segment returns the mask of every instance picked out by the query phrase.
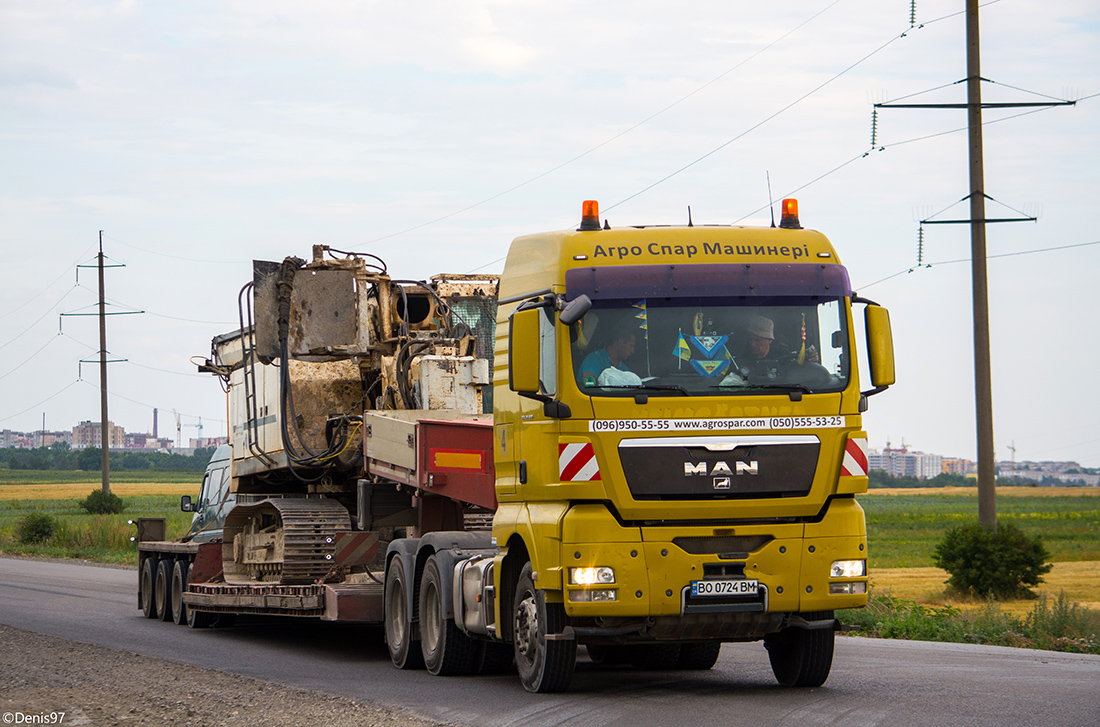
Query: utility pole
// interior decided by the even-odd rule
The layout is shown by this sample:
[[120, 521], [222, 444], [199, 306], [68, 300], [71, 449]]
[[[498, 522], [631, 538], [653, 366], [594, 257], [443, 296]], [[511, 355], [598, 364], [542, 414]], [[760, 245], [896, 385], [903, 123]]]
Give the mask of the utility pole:
[[978, 467], [978, 500], [980, 525], [995, 533], [997, 526], [992, 404], [991, 369], [986, 248], [985, 204], [980, 59], [979, 0], [967, 0], [966, 19], [967, 43], [967, 108], [968, 112], [970, 208], [975, 384]]
[[993, 435], [991, 368], [986, 250], [986, 225], [992, 222], [1037, 221], [1034, 217], [987, 219], [985, 208], [982, 108], [1046, 107], [1060, 105], [1075, 105], [1073, 101], [982, 104], [981, 83], [987, 80], [980, 76], [979, 0], [966, 0], [967, 70], [967, 103], [918, 104], [884, 103], [875, 104], [875, 108], [967, 108], [968, 115], [970, 212], [968, 220], [922, 220], [920, 224], [969, 224], [971, 232], [972, 288], [973, 308], [976, 423], [978, 463], [978, 488], [979, 522], [986, 529], [996, 532], [997, 525], [995, 479], [996, 469]]
[[[124, 311], [106, 312], [104, 267], [124, 267], [120, 264], [106, 265], [103, 250], [103, 231], [99, 230], [99, 248], [96, 265], [98, 276], [98, 310], [97, 314], [79, 313], [62, 313], [61, 317], [71, 316], [98, 315], [99, 321], [99, 336], [100, 344], [98, 361], [100, 368], [100, 387], [101, 397], [100, 401], [101, 419], [101, 464], [102, 490], [104, 494], [110, 495], [109, 474], [109, 448], [110, 444], [108, 416], [107, 387], [107, 363], [125, 361], [126, 359], [107, 360], [106, 333], [106, 316], [141, 313], [145, 311]], [[89, 265], [78, 265], [78, 277], [80, 268], [93, 267]], [[94, 363], [82, 359], [80, 363]]]
[[106, 322], [104, 274], [104, 261], [102, 237], [103, 231], [99, 230], [99, 252], [97, 256], [99, 301], [98, 302], [100, 348], [99, 352], [101, 404], [101, 462], [102, 490], [105, 495], [110, 495], [109, 474], [109, 425], [108, 420]]

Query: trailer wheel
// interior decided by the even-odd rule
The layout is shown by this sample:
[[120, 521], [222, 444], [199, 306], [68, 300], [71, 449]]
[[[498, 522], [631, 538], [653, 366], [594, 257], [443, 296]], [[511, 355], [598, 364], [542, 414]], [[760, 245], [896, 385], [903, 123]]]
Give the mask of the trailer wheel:
[[155, 581], [159, 563], [155, 557], [149, 556], [144, 559], [140, 575], [140, 604], [144, 617], [151, 619], [156, 617], [155, 594]]
[[171, 579], [173, 563], [172, 559], [161, 559], [158, 564], [155, 583], [155, 601], [156, 617], [162, 621], [170, 621], [172, 617], [171, 602]]
[[186, 590], [189, 568], [189, 564], [183, 560], [177, 560], [173, 566], [171, 584], [171, 599], [172, 621], [178, 625], [182, 625], [188, 622], [187, 606], [183, 601], [183, 594]]
[[719, 640], [710, 642], [692, 643], [682, 644], [679, 657], [674, 668], [681, 670], [710, 670], [715, 664], [719, 656], [722, 644]]
[[536, 693], [561, 692], [568, 688], [574, 672], [576, 660], [576, 641], [572, 639], [547, 639], [548, 635], [561, 634], [566, 626], [566, 615], [562, 603], [547, 603], [544, 591], [537, 589], [534, 584], [532, 567], [529, 561], [524, 566], [519, 576], [513, 607], [514, 629], [514, 649], [517, 668], [522, 684], [527, 691]]
[[478, 649], [478, 642], [460, 630], [452, 619], [444, 618], [445, 608], [442, 580], [437, 559], [434, 555], [426, 561], [421, 581], [419, 602], [421, 649], [425, 665], [430, 674], [443, 676], [472, 674]]
[[384, 624], [386, 641], [391, 660], [396, 667], [402, 669], [411, 669], [423, 667], [423, 657], [419, 641], [412, 638], [412, 611], [406, 591], [406, 577], [402, 560], [399, 555], [391, 561], [386, 575], [384, 609]]
[[208, 628], [212, 626], [217, 619], [217, 614], [213, 613], [198, 611], [189, 608], [187, 611], [187, 617], [186, 621], [189, 628]]
[[[789, 687], [820, 687], [828, 678], [833, 657], [835, 634], [832, 629], [811, 630], [788, 628], [765, 637], [764, 644], [768, 652], [773, 672], [779, 684]], [[832, 610], [800, 614], [807, 620], [831, 619], [835, 616]]]

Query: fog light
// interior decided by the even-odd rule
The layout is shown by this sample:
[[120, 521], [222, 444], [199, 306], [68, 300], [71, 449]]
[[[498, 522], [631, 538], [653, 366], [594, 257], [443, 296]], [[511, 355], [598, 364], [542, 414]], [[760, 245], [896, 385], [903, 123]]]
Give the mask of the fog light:
[[866, 575], [866, 560], [844, 560], [833, 562], [830, 571], [830, 577], [835, 578], [846, 578], [861, 577]]
[[569, 581], [571, 585], [583, 585], [606, 584], [615, 583], [615, 576], [612, 568], [608, 567], [578, 567], [569, 569]]
[[569, 600], [572, 602], [608, 602], [617, 600], [617, 589], [593, 589], [589, 590], [569, 591]]
[[866, 593], [866, 583], [862, 582], [847, 582], [843, 583], [830, 583], [829, 590], [830, 595], [839, 595], [862, 594]]

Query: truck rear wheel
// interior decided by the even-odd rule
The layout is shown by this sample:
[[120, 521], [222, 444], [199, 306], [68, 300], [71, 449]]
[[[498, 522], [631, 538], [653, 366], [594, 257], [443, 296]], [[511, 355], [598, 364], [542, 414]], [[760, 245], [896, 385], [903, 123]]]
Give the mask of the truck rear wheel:
[[[765, 637], [764, 641], [775, 677], [781, 685], [791, 687], [820, 687], [828, 678], [833, 657], [835, 633], [832, 629], [819, 629], [813, 630], [788, 628]], [[808, 621], [831, 619], [835, 616], [831, 610], [800, 614]]]
[[196, 611], [188, 608], [186, 621], [189, 628], [208, 628], [212, 626], [218, 618], [217, 614], [206, 612]]
[[158, 562], [154, 591], [155, 591], [154, 602], [155, 600], [156, 617], [160, 620], [166, 622], [172, 620], [171, 599], [171, 578], [173, 561], [169, 559], [163, 559]]
[[426, 669], [433, 675], [443, 676], [472, 674], [478, 650], [478, 642], [460, 630], [452, 620], [444, 617], [445, 610], [442, 580], [437, 559], [434, 555], [426, 561], [421, 581], [419, 604], [421, 648]]
[[189, 564], [183, 560], [177, 560], [173, 566], [171, 582], [171, 603], [172, 621], [178, 625], [182, 625], [188, 622], [187, 607], [183, 600], [183, 594], [186, 590], [189, 568]]
[[566, 625], [566, 616], [562, 603], [547, 603], [544, 592], [534, 587], [532, 566], [528, 561], [521, 570], [513, 604], [515, 661], [522, 684], [527, 691], [538, 693], [559, 692], [567, 689], [573, 676], [576, 660], [576, 641], [572, 639], [565, 640], [547, 639], [548, 635], [561, 634]]
[[157, 570], [157, 558], [149, 556], [144, 559], [141, 570], [139, 583], [141, 607], [144, 617], [151, 619], [156, 617], [155, 594], [155, 585]]
[[391, 660], [396, 667], [402, 669], [422, 668], [423, 658], [419, 640], [412, 639], [412, 609], [406, 591], [406, 577], [403, 560], [399, 556], [392, 559], [386, 574], [384, 609], [384, 624], [386, 641]]

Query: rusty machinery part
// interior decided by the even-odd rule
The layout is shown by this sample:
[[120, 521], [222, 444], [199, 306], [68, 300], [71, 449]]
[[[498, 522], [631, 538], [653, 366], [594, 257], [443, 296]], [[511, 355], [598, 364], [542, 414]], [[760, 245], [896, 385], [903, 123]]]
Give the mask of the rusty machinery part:
[[335, 500], [324, 498], [276, 498], [236, 507], [227, 515], [224, 526], [223, 559], [225, 580], [229, 583], [247, 584], [251, 583], [308, 584], [323, 578], [332, 571], [335, 532], [351, 530], [350, 517], [346, 508]]
[[[387, 267], [385, 262], [379, 257], [370, 253], [360, 252], [353, 252], [338, 250], [326, 245], [318, 245], [314, 247], [315, 253], [315, 261], [326, 252], [334, 259], [338, 259], [333, 253], [344, 255], [348, 259], [356, 259], [362, 261], [363, 265], [378, 270], [381, 275], [387, 275]], [[369, 257], [377, 261], [377, 264], [369, 262], [364, 259]]]

